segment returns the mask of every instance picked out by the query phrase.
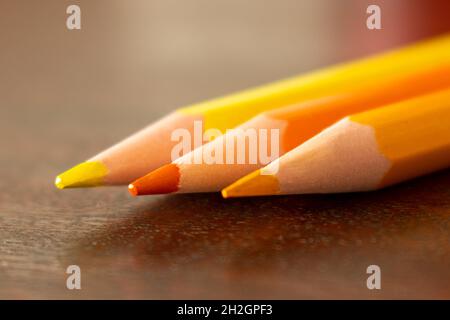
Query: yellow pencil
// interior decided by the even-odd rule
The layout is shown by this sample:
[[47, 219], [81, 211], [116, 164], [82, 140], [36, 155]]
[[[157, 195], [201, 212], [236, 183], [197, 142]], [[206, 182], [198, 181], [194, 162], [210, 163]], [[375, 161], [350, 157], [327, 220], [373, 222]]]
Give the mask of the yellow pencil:
[[[178, 141], [171, 141], [171, 134], [177, 129], [185, 129], [194, 136], [194, 121], [201, 121], [203, 125], [201, 131], [213, 128], [225, 131], [247, 120], [263, 111], [272, 109], [338, 92], [344, 89], [364, 82], [375, 84], [379, 79], [393, 76], [404, 75], [437, 67], [450, 62], [450, 34], [438, 38], [375, 56], [321, 70], [217, 99], [208, 101], [176, 111], [164, 118], [84, 162], [57, 176], [55, 183], [58, 188], [79, 187], [87, 187], [103, 185], [117, 185], [126, 184], [173, 160], [172, 151]], [[200, 145], [205, 142], [200, 140]]]
[[222, 194], [225, 198], [232, 197], [284, 194], [328, 193], [366, 191], [378, 189], [450, 166], [450, 89], [432, 93], [347, 117], [336, 123], [301, 145], [284, 155], [267, 166], [244, 177], [222, 190]]

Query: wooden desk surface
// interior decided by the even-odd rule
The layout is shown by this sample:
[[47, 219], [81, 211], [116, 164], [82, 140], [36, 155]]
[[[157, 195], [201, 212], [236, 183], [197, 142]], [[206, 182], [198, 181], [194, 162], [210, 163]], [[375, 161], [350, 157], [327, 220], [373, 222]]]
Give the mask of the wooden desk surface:
[[[378, 192], [358, 194], [280, 197], [224, 200], [215, 194], [131, 198], [125, 188], [58, 191], [53, 185], [55, 175], [133, 132], [177, 106], [280, 78], [414, 39], [408, 30], [424, 30], [422, 37], [448, 27], [448, 18], [397, 18], [415, 11], [401, 7], [387, 18], [383, 31], [369, 34], [363, 24], [365, 9], [354, 2], [318, 1], [269, 1], [262, 8], [257, 0], [249, 3], [222, 1], [213, 6], [206, 0], [182, 3], [178, 1], [134, 1], [133, 5], [117, 0], [102, 2], [82, 1], [83, 25], [81, 32], [66, 31], [64, 22], [67, 4], [54, 0], [45, 3], [10, 1], [0, 13], [3, 26], [0, 30], [2, 42], [0, 71], [0, 298], [289, 298], [450, 298], [450, 171], [445, 171]], [[382, 273], [382, 290], [370, 292], [366, 287], [366, 267], [372, 264], [380, 265]], [[81, 266], [81, 291], [66, 289], [66, 267], [74, 264]], [[432, 22], [446, 23], [445, 28], [426, 29]], [[437, 12], [449, 12], [437, 6]]]
[[[2, 154], [0, 168], [0, 298], [327, 298], [450, 298], [450, 171], [445, 171], [378, 192], [356, 194], [297, 196], [224, 200], [217, 194], [183, 195], [131, 198], [126, 189], [113, 187], [84, 190], [56, 190], [52, 184], [54, 175], [87, 152], [94, 152], [113, 128], [108, 128], [108, 122], [104, 121], [104, 133], [92, 141], [86, 130], [67, 130], [55, 120], [59, 113], [41, 113], [29, 111], [29, 120], [21, 122], [2, 123], [15, 145]], [[372, 264], [380, 265], [382, 272], [382, 290], [376, 292], [366, 289], [366, 267]], [[80, 265], [82, 274], [82, 290], [69, 292], [65, 286], [67, 265]]]

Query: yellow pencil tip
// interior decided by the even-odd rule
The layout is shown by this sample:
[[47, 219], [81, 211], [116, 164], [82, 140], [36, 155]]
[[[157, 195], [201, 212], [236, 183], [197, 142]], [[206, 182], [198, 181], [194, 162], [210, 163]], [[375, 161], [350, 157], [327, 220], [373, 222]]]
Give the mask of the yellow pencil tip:
[[55, 180], [55, 186], [60, 189], [69, 188], [85, 187], [89, 187], [98, 186], [103, 184], [104, 177], [106, 176], [108, 171], [105, 165], [99, 162], [95, 161], [88, 161], [80, 164], [72, 168], [57, 176]]
[[64, 185], [62, 182], [62, 180], [60, 176], [58, 176], [55, 178], [55, 182], [54, 182], [56, 187], [59, 189], [64, 189], [65, 186]]
[[278, 179], [273, 175], [262, 175], [260, 170], [257, 170], [242, 178], [238, 180], [229, 186], [225, 188], [221, 191], [223, 198], [241, 197], [278, 194], [280, 192], [279, 187]]

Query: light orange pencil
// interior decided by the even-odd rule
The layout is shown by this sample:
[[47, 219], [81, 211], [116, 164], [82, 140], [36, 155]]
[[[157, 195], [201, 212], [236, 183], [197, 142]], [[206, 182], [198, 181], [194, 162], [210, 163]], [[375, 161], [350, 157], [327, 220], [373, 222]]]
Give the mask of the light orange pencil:
[[268, 165], [240, 179], [224, 189], [221, 193], [225, 198], [262, 195], [326, 193], [353, 192], [375, 190], [445, 168], [450, 167], [450, 89], [418, 97], [346, 117]]
[[[248, 149], [248, 143], [253, 143], [259, 146], [258, 135], [253, 136], [249, 135], [247, 129], [262, 130], [279, 130], [279, 140], [271, 141], [271, 135], [267, 135], [269, 146], [273, 141], [279, 146], [277, 156], [281, 156], [345, 116], [436, 90], [450, 87], [450, 65], [424, 72], [419, 72], [410, 76], [399, 76], [394, 79], [381, 80], [375, 84], [357, 86], [352, 90], [341, 94], [310, 101], [263, 113], [238, 127], [239, 130], [228, 133], [176, 160], [172, 163], [162, 167], [133, 182], [128, 188], [133, 195], [140, 195], [169, 193], [216, 192], [243, 176], [263, 166], [269, 162], [269, 158], [262, 159], [258, 157], [252, 163], [250, 153]], [[247, 163], [241, 164], [236, 164], [237, 155], [240, 151], [238, 140], [249, 140], [243, 153]], [[214, 163], [206, 161], [212, 154], [216, 154]], [[255, 148], [258, 156], [262, 150]], [[231, 157], [235, 162], [227, 161]], [[202, 164], [195, 160], [202, 159]], [[234, 139], [234, 143], [228, 143]]]

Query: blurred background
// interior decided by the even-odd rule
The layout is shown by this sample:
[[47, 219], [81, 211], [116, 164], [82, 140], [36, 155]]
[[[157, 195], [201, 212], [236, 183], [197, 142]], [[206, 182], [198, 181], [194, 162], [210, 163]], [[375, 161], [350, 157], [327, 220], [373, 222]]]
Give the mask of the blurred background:
[[[40, 0], [0, 0], [0, 106], [2, 110], [20, 109], [22, 118], [30, 111], [43, 110], [56, 112], [55, 119], [66, 122], [89, 118], [93, 114], [102, 113], [104, 121], [117, 122], [118, 130], [122, 121], [131, 121], [141, 125], [173, 108], [300, 73], [337, 62], [365, 55], [450, 30], [450, 2], [446, 0], [370, 0], [244, 0], [189, 0], [185, 1], [165, 0]], [[82, 28], [79, 32], [66, 30], [66, 7], [71, 4], [79, 4], [82, 12]], [[382, 30], [369, 31], [366, 27], [366, 9], [369, 4], [378, 4], [382, 10]]]
[[[442, 222], [448, 219], [449, 174], [428, 178], [404, 187], [358, 197], [349, 196], [316, 198], [300, 197], [257, 199], [224, 203], [217, 195], [203, 195], [160, 198], [131, 199], [122, 188], [58, 191], [52, 184], [56, 174], [82, 161], [178, 107], [351, 59], [450, 31], [450, 0], [187, 0], [0, 0], [0, 218], [0, 298], [75, 297], [64, 287], [66, 265], [76, 263], [89, 272], [91, 281], [83, 282], [85, 297], [186, 298], [211, 297], [246, 298], [265, 297], [302, 298], [371, 297], [354, 271], [363, 269], [376, 258], [390, 270], [391, 287], [381, 293], [382, 297], [448, 297], [448, 230]], [[382, 30], [368, 30], [366, 9], [370, 3], [381, 6]], [[71, 3], [81, 6], [81, 30], [68, 31], [66, 9]], [[428, 201], [431, 205], [425, 209], [421, 206]]]

